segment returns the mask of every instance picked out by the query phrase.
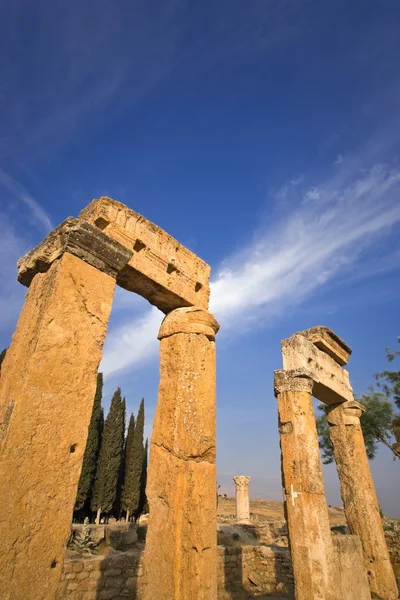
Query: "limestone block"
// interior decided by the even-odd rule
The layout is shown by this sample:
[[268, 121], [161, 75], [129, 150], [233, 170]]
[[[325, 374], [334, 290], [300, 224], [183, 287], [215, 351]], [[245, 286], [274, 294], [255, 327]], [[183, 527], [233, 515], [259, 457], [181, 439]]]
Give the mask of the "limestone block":
[[330, 356], [341, 366], [346, 365], [352, 352], [351, 348], [334, 332], [325, 326], [316, 326], [305, 330], [298, 332], [299, 335], [303, 335], [305, 337], [322, 351]]
[[296, 334], [282, 341], [283, 368], [286, 370], [293, 370], [306, 369], [309, 373], [314, 383], [312, 394], [319, 400], [327, 404], [335, 404], [349, 400], [353, 400], [353, 391], [350, 384], [348, 372], [344, 369], [328, 354], [318, 348], [304, 336], [300, 334]]
[[106, 197], [102, 197], [91, 202], [80, 214], [79, 219], [90, 223], [133, 252], [127, 267], [118, 275], [118, 284], [141, 295], [165, 313], [179, 307], [196, 305], [207, 310], [209, 299], [209, 283], [210, 267], [193, 253], [156, 225], [121, 203]]
[[357, 536], [349, 535], [339, 535], [333, 537], [334, 550], [339, 570], [339, 581], [341, 596], [342, 600], [371, 600], [371, 595], [369, 587], [367, 574], [364, 565], [362, 548], [360, 540]]
[[125, 550], [134, 545], [138, 538], [137, 533], [137, 528], [135, 523], [116, 522], [118, 523], [108, 525], [105, 530], [106, 532], [106, 541], [114, 550]]
[[54, 598], [61, 571], [66, 546], [70, 531], [73, 510], [96, 386], [96, 375], [100, 361], [116, 280], [67, 252], [59, 259], [54, 262], [46, 273], [38, 273], [31, 283], [12, 343], [3, 364], [0, 388], [0, 503], [8, 508], [0, 513], [0, 597], [4, 600], [48, 600]]

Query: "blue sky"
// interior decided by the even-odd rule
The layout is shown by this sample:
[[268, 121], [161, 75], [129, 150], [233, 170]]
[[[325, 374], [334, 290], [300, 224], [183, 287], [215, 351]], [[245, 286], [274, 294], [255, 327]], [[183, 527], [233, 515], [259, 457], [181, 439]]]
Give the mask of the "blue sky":
[[[15, 261], [69, 215], [76, 215], [92, 198], [108, 194], [148, 217], [208, 262], [212, 268], [212, 309], [221, 325], [218, 342], [218, 480], [224, 492], [233, 493], [232, 475], [251, 475], [251, 496], [281, 499], [276, 403], [272, 389], [273, 370], [281, 367], [280, 340], [305, 327], [323, 323], [338, 332], [354, 349], [349, 368], [355, 393], [363, 393], [372, 382], [374, 373], [386, 367], [385, 345], [395, 345], [399, 334], [400, 196], [399, 30], [400, 6], [397, 1], [254, 0], [189, 1], [182, 0], [43, 2], [36, 4], [21, 0], [0, 6], [0, 278], [0, 347], [8, 346], [26, 291], [16, 281]], [[158, 382], [157, 333], [161, 315], [140, 297], [117, 290], [103, 361], [106, 404], [116, 386], [120, 384], [132, 411], [145, 396], [148, 434], [155, 409]], [[400, 467], [383, 448], [371, 465], [383, 511], [399, 517]], [[334, 466], [324, 471], [329, 503], [341, 501]]]

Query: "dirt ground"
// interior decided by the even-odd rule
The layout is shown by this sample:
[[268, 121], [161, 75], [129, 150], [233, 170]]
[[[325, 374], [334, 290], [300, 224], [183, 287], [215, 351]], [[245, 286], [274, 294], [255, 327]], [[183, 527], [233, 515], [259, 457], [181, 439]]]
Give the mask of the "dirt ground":
[[[284, 519], [283, 508], [283, 502], [272, 501], [261, 499], [250, 500], [250, 511], [252, 518], [256, 521], [279, 520]], [[217, 516], [224, 518], [234, 517], [235, 513], [235, 499], [230, 497], [226, 498], [219, 496], [218, 501]], [[329, 507], [328, 509], [331, 525], [343, 525], [346, 523], [343, 509], [340, 507]]]

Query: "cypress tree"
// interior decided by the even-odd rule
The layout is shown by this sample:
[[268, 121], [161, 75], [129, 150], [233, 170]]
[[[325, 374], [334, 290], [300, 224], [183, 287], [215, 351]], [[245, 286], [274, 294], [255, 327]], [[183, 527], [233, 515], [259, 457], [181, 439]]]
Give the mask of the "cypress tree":
[[141, 480], [143, 465], [143, 447], [144, 425], [144, 421], [145, 417], [144, 412], [144, 399], [142, 399], [139, 409], [135, 427], [132, 446], [133, 462], [132, 466], [133, 476], [132, 510], [137, 518], [139, 514], [139, 509], [141, 485]]
[[[121, 517], [122, 505], [122, 494], [124, 475], [125, 471], [126, 453], [125, 427], [125, 415], [124, 418], [124, 441], [122, 450], [121, 454], [121, 458], [117, 482], [116, 495], [112, 510], [113, 513], [119, 521]], [[124, 396], [123, 401], [124, 408], [126, 406], [126, 400]]]
[[125, 475], [124, 496], [124, 508], [127, 512], [127, 516], [134, 514], [137, 518], [139, 510], [141, 485], [141, 479], [143, 467], [143, 442], [144, 420], [144, 399], [142, 399], [139, 409], [133, 433], [132, 440], [129, 449], [129, 457], [127, 450]]
[[149, 511], [147, 499], [146, 494], [147, 474], [148, 454], [148, 440], [147, 438], [143, 451], [142, 467], [141, 480], [140, 494], [139, 509], [138, 511], [139, 515], [143, 513], [148, 513]]
[[98, 372], [96, 390], [91, 418], [89, 426], [87, 442], [83, 458], [82, 467], [78, 487], [74, 510], [76, 511], [82, 509], [86, 501], [89, 497], [93, 486], [99, 452], [102, 428], [103, 420], [103, 411], [101, 406], [103, 383], [103, 374]]
[[133, 482], [132, 473], [132, 448], [135, 426], [134, 414], [131, 414], [129, 423], [125, 448], [125, 461], [124, 478], [122, 492], [122, 509], [126, 511], [126, 521], [129, 521], [131, 509], [132, 486]]
[[91, 502], [91, 507], [93, 511], [97, 511], [96, 522], [99, 523], [101, 512], [107, 513], [111, 511], [116, 498], [118, 478], [122, 457], [124, 442], [125, 420], [125, 400], [121, 396], [121, 390], [119, 387], [113, 395], [109, 412], [105, 421], [96, 474]]

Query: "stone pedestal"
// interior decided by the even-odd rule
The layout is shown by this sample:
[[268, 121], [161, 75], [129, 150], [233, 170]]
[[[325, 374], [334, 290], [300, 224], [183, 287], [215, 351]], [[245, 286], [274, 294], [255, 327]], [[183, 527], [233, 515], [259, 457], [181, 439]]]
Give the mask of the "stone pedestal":
[[98, 369], [115, 287], [115, 278], [98, 270], [67, 251], [52, 264], [47, 272], [34, 274], [12, 343], [2, 366], [0, 389], [0, 503], [3, 508], [0, 512], [0, 597], [4, 600], [50, 600], [54, 598], [63, 563], [92, 409]]
[[374, 486], [367, 458], [363, 436], [360, 424], [360, 417], [365, 407], [354, 401], [348, 401], [339, 405], [333, 406], [328, 413], [328, 421], [330, 425], [330, 435], [334, 450], [334, 454], [340, 481], [342, 498], [346, 517], [351, 533], [358, 535], [361, 541], [364, 557], [364, 563], [368, 574], [371, 590], [376, 597], [388, 600], [396, 600], [398, 596], [396, 581], [390, 561]]
[[213, 316], [205, 310], [194, 308], [177, 308], [164, 319], [159, 333], [160, 345], [160, 380], [158, 402], [151, 441], [150, 458], [146, 493], [150, 509], [145, 555], [145, 600], [217, 600], [216, 481], [215, 455], [216, 451], [216, 388], [215, 335], [219, 327]]
[[249, 487], [250, 477], [246, 476], [237, 476], [233, 478], [236, 488], [236, 519], [238, 523], [243, 524], [249, 524], [250, 522], [249, 494], [248, 487]]
[[296, 590], [296, 600], [339, 600], [339, 585], [338, 568], [333, 546], [324, 489], [322, 470], [315, 419], [312, 402], [313, 380], [303, 371], [275, 371], [275, 393], [278, 403], [282, 474], [285, 502], [285, 515], [287, 519]]

